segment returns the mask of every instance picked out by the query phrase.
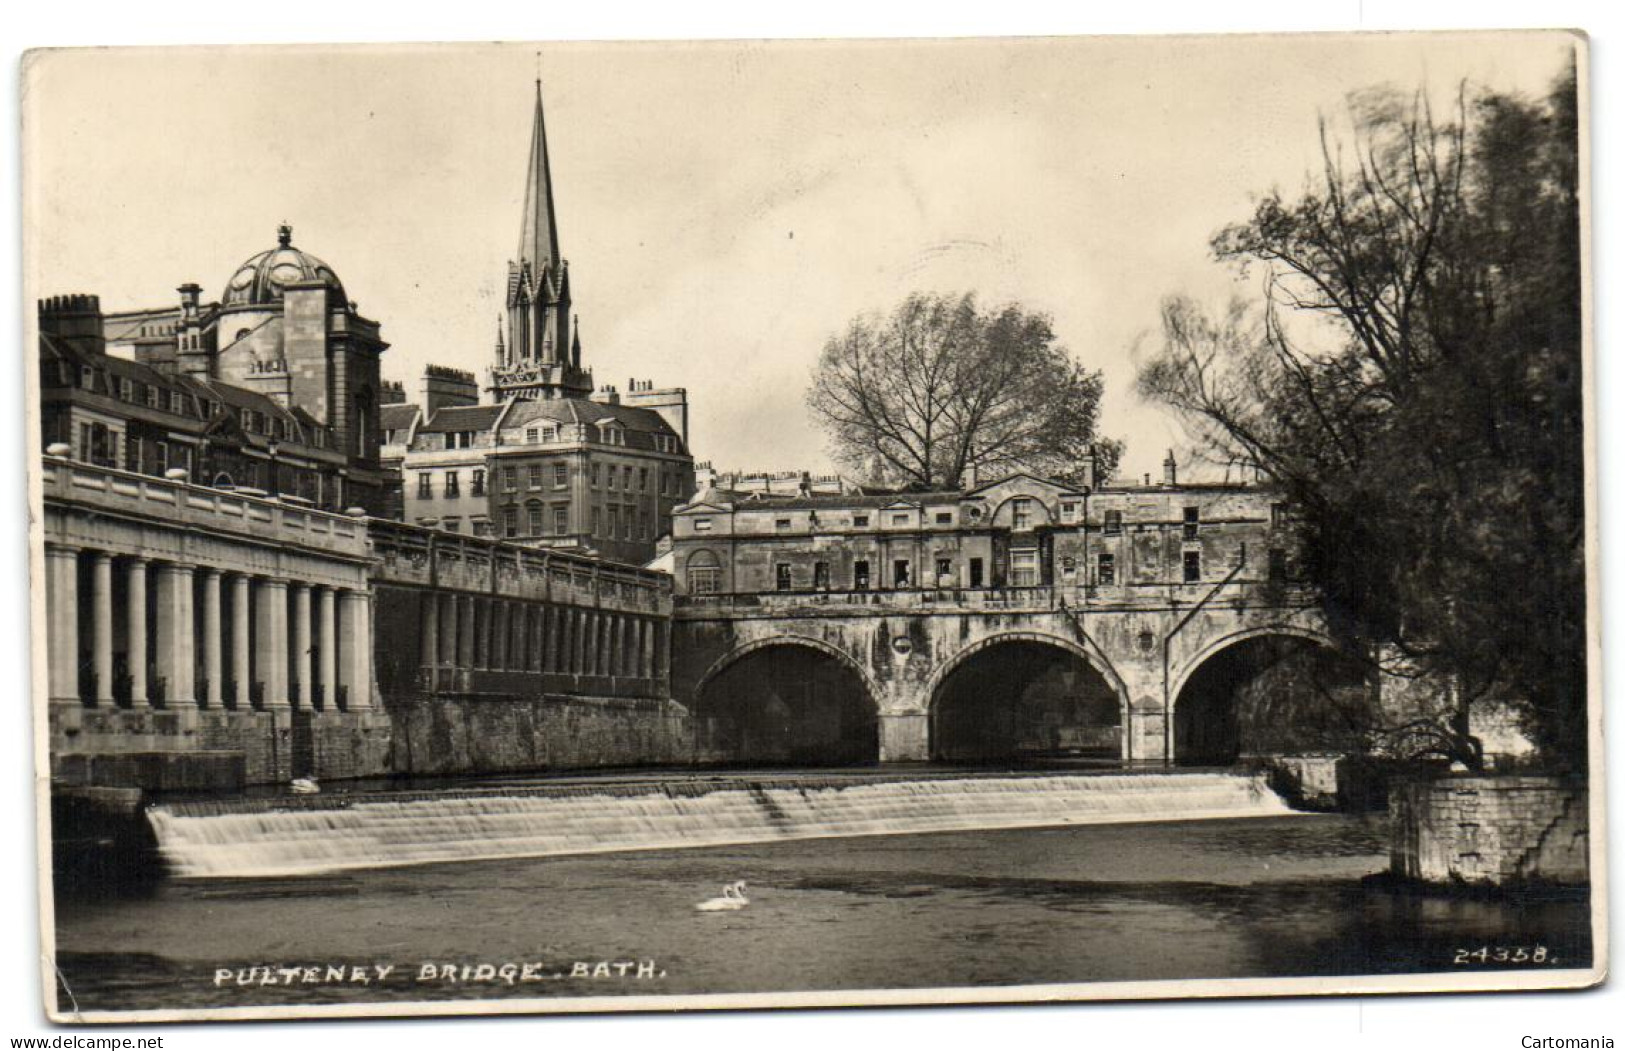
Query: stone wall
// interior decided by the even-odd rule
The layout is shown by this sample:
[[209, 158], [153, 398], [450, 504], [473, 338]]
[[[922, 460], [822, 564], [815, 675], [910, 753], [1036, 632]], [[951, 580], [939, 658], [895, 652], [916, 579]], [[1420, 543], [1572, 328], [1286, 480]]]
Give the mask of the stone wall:
[[524, 696], [419, 694], [385, 700], [395, 725], [389, 764], [392, 774], [420, 776], [535, 772], [637, 766], [706, 764], [726, 761], [726, 756], [714, 743], [710, 723], [692, 717], [665, 701], [558, 695]]
[[284, 783], [299, 775], [333, 780], [387, 775], [391, 723], [387, 714], [377, 710], [349, 712], [193, 710], [133, 710], [116, 708], [75, 710], [75, 720], [61, 720], [59, 710], [52, 710], [51, 749], [53, 780], [62, 785], [142, 788], [151, 791], [237, 791], [247, 785]]
[[1520, 777], [1451, 777], [1396, 785], [1391, 793], [1391, 873], [1402, 878], [1431, 883], [1456, 883], [1486, 886], [1512, 886], [1526, 884], [1584, 884], [1588, 882], [1589, 819], [1587, 790], [1582, 786], [1555, 778], [1524, 776]]

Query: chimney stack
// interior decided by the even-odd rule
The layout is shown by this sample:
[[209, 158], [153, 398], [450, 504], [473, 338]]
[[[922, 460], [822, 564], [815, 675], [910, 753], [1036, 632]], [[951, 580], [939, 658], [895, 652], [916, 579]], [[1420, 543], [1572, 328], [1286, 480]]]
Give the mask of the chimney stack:
[[1170, 486], [1177, 485], [1177, 463], [1171, 448], [1163, 462], [1163, 468], [1164, 474], [1163, 481], [1165, 485]]

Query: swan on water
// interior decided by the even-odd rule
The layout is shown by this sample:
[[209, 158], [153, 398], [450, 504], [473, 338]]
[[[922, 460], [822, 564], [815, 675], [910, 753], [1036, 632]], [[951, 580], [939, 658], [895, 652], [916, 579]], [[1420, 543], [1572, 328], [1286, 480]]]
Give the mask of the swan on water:
[[745, 892], [747, 884], [742, 880], [724, 885], [722, 896], [712, 898], [695, 905], [696, 911], [729, 911], [742, 909], [750, 904]]
[[290, 783], [290, 789], [295, 794], [319, 794], [320, 786], [314, 778], [295, 778]]

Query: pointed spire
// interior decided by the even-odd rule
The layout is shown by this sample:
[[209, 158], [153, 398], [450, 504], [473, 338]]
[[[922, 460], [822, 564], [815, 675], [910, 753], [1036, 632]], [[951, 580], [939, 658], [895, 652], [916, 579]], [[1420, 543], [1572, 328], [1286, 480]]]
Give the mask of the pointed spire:
[[548, 267], [558, 267], [559, 251], [544, 120], [541, 83], [538, 79], [522, 221], [519, 260], [521, 266], [528, 263], [536, 280]]

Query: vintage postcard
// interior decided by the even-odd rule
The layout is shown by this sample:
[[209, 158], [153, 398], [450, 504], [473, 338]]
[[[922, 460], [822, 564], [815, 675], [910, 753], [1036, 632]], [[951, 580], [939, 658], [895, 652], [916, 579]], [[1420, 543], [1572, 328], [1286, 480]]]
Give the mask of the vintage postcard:
[[59, 1023], [1578, 988], [1601, 982], [1607, 961], [1592, 435], [1587, 41], [1554, 31], [1278, 36], [41, 50], [22, 62], [35, 720], [46, 1010]]

